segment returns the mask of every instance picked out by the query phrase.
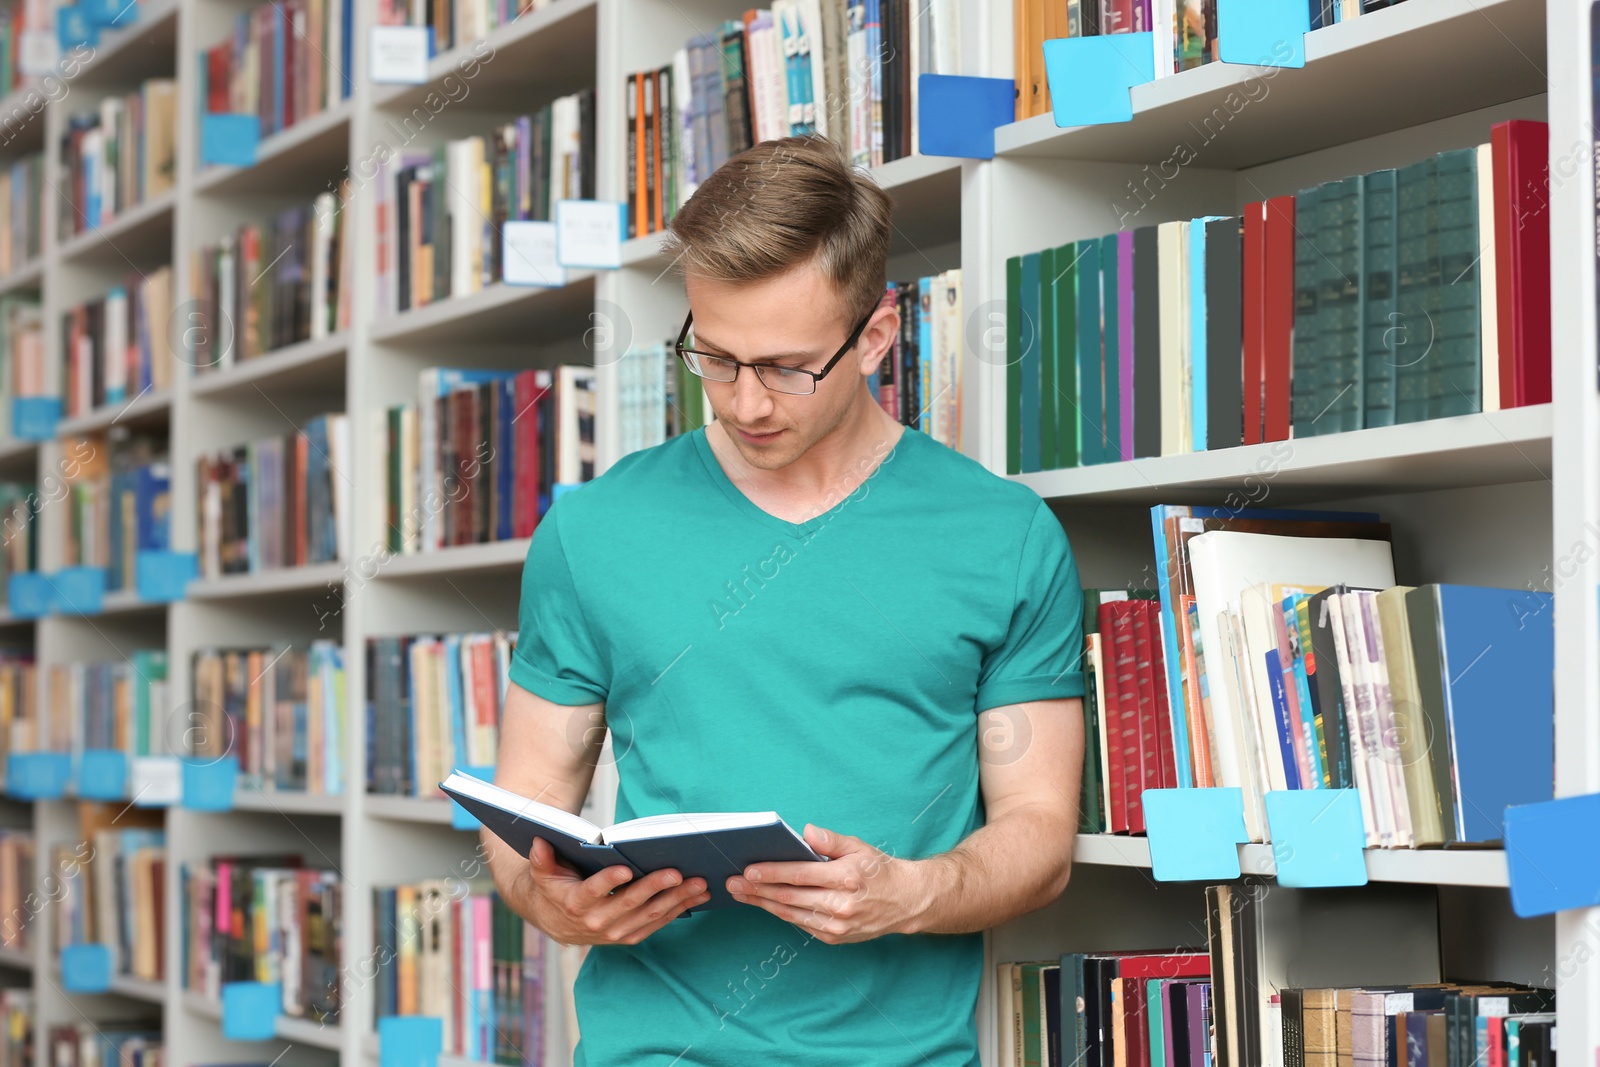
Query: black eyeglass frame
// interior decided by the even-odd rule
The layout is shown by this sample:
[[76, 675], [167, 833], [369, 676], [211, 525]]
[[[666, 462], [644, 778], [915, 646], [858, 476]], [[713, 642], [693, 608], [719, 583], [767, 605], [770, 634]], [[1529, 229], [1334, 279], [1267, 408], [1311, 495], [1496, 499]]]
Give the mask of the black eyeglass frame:
[[[861, 335], [880, 305], [874, 305], [861, 320], [838, 351], [832, 356], [820, 371], [811, 371], [804, 368], [778, 368], [770, 363], [753, 363], [737, 360], [727, 356], [684, 347], [692, 324], [692, 309], [688, 314], [674, 347], [675, 352], [689, 370], [705, 380], [728, 384], [735, 382], [740, 368], [748, 367], [754, 371], [764, 387], [771, 389], [760, 374], [763, 367], [808, 375], [814, 380], [810, 393], [793, 393], [788, 391], [772, 389], [786, 395], [814, 395], [817, 383], [821, 381], [857, 343]], [[707, 378], [696, 370], [687, 357], [691, 352], [696, 355], [731, 363], [736, 367], [734, 379], [726, 380]]]

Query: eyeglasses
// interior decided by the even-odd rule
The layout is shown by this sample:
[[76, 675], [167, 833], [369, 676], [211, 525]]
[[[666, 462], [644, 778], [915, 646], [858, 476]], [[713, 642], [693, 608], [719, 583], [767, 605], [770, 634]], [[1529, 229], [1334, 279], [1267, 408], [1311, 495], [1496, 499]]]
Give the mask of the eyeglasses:
[[728, 383], [735, 381], [740, 367], [751, 367], [765, 388], [788, 394], [814, 394], [818, 383], [854, 347], [878, 306], [874, 305], [851, 333], [843, 345], [820, 371], [815, 372], [799, 368], [780, 367], [772, 364], [746, 362], [685, 347], [692, 326], [692, 311], [687, 315], [674, 350], [692, 373], [706, 380]]

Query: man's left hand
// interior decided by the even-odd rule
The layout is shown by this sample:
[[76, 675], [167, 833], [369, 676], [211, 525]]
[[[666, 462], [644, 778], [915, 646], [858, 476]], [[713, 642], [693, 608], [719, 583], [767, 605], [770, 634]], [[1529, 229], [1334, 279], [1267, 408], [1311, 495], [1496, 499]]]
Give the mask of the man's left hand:
[[809, 846], [829, 861], [769, 862], [746, 866], [743, 878], [730, 877], [725, 885], [735, 899], [763, 909], [810, 932], [820, 940], [832, 944], [866, 941], [885, 934], [911, 932], [912, 923], [925, 908], [929, 892], [921, 862], [896, 858], [853, 836], [837, 833], [807, 823], [803, 837]]

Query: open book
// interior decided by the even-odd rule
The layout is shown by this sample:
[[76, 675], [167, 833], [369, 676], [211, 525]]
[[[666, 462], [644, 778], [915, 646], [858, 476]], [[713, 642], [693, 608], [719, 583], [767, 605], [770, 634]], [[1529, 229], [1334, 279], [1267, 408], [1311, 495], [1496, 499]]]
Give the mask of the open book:
[[557, 856], [586, 878], [612, 865], [628, 865], [636, 878], [664, 868], [677, 869], [685, 881], [693, 877], [704, 877], [711, 898], [700, 909], [728, 908], [739, 904], [726, 891], [725, 881], [753, 862], [823, 860], [775, 811], [666, 814], [635, 818], [604, 829], [583, 818], [472, 777], [452, 772], [440, 787], [518, 853], [527, 857], [536, 837], [547, 839]]

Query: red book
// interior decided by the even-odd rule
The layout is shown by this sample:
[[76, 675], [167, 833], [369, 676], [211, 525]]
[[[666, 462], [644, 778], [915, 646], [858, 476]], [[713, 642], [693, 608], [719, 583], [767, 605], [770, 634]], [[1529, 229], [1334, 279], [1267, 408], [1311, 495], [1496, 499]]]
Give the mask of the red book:
[[1512, 120], [1494, 125], [1491, 130], [1497, 269], [1497, 305], [1500, 360], [1500, 396], [1502, 408], [1547, 403], [1552, 400], [1551, 342], [1550, 246], [1548, 203], [1548, 125], [1540, 121]]
[[1264, 270], [1263, 359], [1264, 398], [1263, 403], [1264, 441], [1288, 440], [1290, 434], [1290, 385], [1294, 298], [1295, 199], [1292, 195], [1267, 200]]
[[1098, 606], [1098, 630], [1101, 636], [1101, 676], [1105, 690], [1105, 705], [1101, 711], [1106, 726], [1107, 790], [1109, 806], [1107, 827], [1114, 833], [1126, 833], [1129, 829], [1123, 758], [1119, 741], [1122, 704], [1118, 684], [1115, 644], [1115, 602], [1104, 602]]
[[1107, 724], [1115, 727], [1115, 736], [1110, 741], [1111, 750], [1120, 755], [1123, 765], [1122, 781], [1127, 813], [1127, 831], [1136, 834], [1145, 832], [1142, 805], [1144, 776], [1141, 756], [1137, 656], [1131, 608], [1128, 601], [1114, 601], [1109, 605], [1112, 610], [1112, 655], [1119, 699], [1117, 713]]
[[1135, 955], [1120, 957], [1118, 972], [1120, 976], [1142, 979], [1161, 978], [1183, 978], [1208, 977], [1210, 973], [1210, 958], [1208, 953], [1192, 952], [1178, 952]]
[[1157, 741], [1161, 772], [1159, 788], [1176, 788], [1178, 784], [1164, 661], [1164, 653], [1161, 638], [1159, 604], [1154, 601], [1138, 601], [1142, 608], [1150, 634], [1151, 656], [1150, 676], [1153, 690]]
[[1259, 202], [1246, 205], [1243, 216], [1243, 383], [1243, 445], [1262, 443], [1262, 434], [1264, 307], [1264, 279], [1266, 248], [1266, 203]]
[[1157, 726], [1153, 656], [1154, 641], [1150, 631], [1146, 601], [1129, 599], [1128, 618], [1133, 634], [1135, 657], [1135, 674], [1138, 696], [1139, 741], [1143, 789], [1160, 789], [1164, 779]]

